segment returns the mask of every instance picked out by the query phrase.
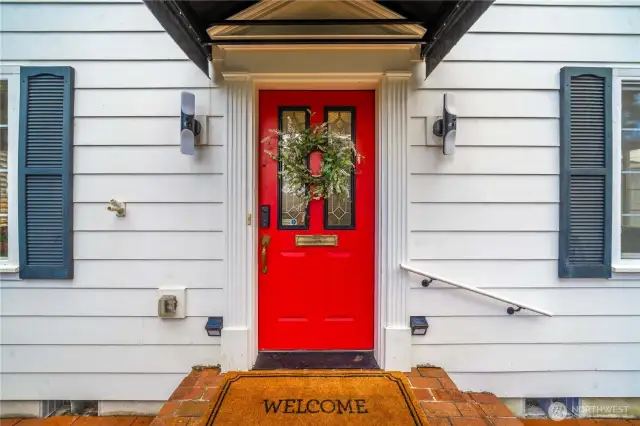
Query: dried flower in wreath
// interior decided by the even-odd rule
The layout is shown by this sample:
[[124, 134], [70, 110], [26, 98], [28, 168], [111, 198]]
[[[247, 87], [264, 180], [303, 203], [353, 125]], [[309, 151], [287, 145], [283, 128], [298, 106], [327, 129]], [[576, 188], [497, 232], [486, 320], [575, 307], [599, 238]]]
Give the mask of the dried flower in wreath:
[[[276, 137], [278, 141], [277, 150], [273, 151], [265, 149], [266, 154], [281, 164], [279, 175], [283, 183], [283, 192], [293, 194], [299, 198], [302, 203], [301, 207], [305, 208], [311, 200], [316, 200], [329, 198], [335, 195], [341, 200], [348, 198], [350, 194], [351, 175], [355, 168], [354, 160], [359, 163], [363, 157], [356, 149], [355, 145], [350, 136], [330, 131], [327, 122], [310, 126], [302, 130], [298, 129], [289, 116], [285, 130], [274, 129], [270, 130]], [[311, 153], [318, 151], [322, 154], [320, 171], [319, 175], [313, 175], [307, 161]], [[271, 146], [273, 137], [271, 135], [262, 139], [262, 143]]]

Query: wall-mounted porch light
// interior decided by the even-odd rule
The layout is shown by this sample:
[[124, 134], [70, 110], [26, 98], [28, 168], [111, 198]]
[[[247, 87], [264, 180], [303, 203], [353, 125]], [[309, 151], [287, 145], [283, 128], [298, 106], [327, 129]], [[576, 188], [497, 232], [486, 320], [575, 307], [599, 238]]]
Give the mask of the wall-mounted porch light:
[[205, 326], [206, 331], [209, 336], [221, 336], [221, 331], [223, 327], [223, 317], [209, 317]]
[[181, 94], [181, 108], [180, 131], [180, 149], [182, 154], [189, 155], [195, 155], [196, 138], [201, 132], [202, 127], [200, 122], [195, 117], [195, 95], [192, 93], [183, 91]]
[[433, 125], [433, 132], [435, 136], [442, 138], [443, 152], [444, 155], [450, 155], [454, 154], [456, 141], [457, 123], [457, 110], [455, 106], [455, 99], [453, 93], [445, 93], [443, 97], [443, 115], [436, 120]]
[[412, 335], [425, 335], [429, 326], [426, 317], [422, 316], [410, 316], [410, 323], [411, 331]]

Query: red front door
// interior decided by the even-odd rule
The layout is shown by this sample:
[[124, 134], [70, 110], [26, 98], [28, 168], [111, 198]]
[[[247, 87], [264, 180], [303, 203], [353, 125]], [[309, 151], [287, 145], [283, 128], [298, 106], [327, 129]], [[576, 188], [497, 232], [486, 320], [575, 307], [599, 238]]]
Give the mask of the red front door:
[[[374, 284], [375, 162], [374, 91], [261, 91], [259, 98], [259, 140], [271, 134], [269, 129], [284, 128], [289, 117], [300, 127], [327, 121], [333, 131], [351, 135], [355, 141], [357, 151], [365, 157], [356, 166], [349, 199], [313, 200], [305, 213], [295, 195], [284, 193], [278, 174], [278, 163], [265, 152], [266, 147], [261, 144], [259, 159], [259, 221], [259, 350], [373, 350], [374, 326]], [[296, 236], [337, 236], [337, 246], [304, 246], [296, 242]], [[317, 170], [320, 159], [312, 154], [310, 161], [312, 170]], [[262, 242], [266, 234], [271, 238], [263, 256]], [[275, 135], [270, 149], [277, 149]]]

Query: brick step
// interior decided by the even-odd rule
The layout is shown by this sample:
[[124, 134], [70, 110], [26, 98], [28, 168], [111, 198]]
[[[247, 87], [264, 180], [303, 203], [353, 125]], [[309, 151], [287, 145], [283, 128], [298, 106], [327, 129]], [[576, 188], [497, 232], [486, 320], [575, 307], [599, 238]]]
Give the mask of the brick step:
[[[437, 368], [414, 368], [407, 376], [414, 392], [429, 420], [430, 426], [523, 426], [521, 421], [493, 394], [485, 393], [466, 393], [459, 390], [443, 369]], [[194, 426], [206, 412], [209, 402], [213, 399], [224, 376], [218, 369], [193, 370], [182, 382], [162, 408], [150, 426]]]
[[430, 426], [522, 426], [522, 423], [501, 400], [491, 393], [461, 392], [443, 369], [434, 367], [426, 367], [424, 368], [414, 368], [411, 372], [406, 374], [412, 386], [413, 391], [421, 406], [428, 418]]

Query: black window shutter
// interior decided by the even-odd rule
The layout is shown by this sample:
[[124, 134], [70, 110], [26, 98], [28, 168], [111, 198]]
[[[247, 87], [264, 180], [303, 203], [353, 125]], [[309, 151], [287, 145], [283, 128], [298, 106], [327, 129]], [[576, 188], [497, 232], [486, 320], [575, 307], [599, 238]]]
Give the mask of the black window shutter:
[[611, 276], [612, 171], [612, 101], [611, 97], [612, 71], [608, 68], [564, 67], [560, 74], [560, 191], [559, 278], [607, 278]]
[[73, 145], [73, 125], [74, 69], [70, 67], [21, 67], [20, 106], [19, 167], [19, 247], [20, 277], [31, 279], [73, 279], [73, 197], [72, 193], [73, 181], [72, 159]]

